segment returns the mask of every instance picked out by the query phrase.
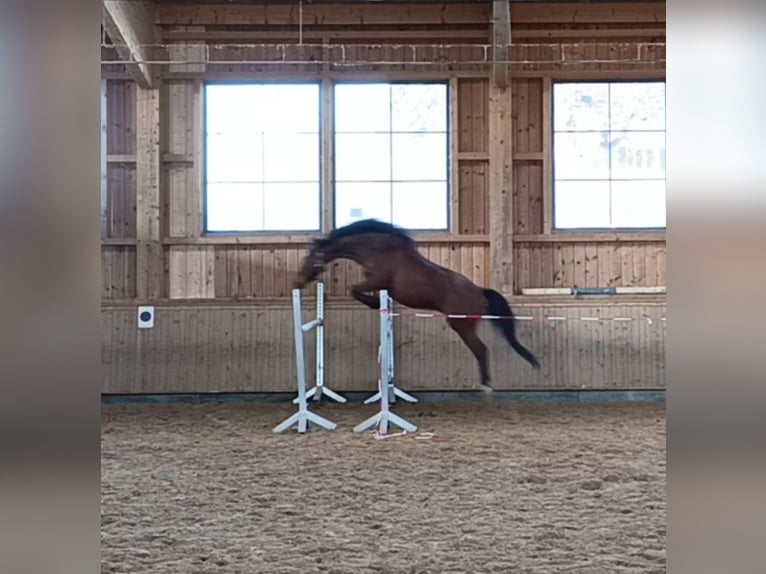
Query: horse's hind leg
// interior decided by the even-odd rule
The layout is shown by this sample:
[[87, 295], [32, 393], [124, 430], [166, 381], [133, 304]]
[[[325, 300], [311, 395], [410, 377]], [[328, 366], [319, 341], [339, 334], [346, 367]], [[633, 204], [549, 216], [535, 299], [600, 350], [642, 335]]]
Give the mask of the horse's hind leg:
[[481, 385], [485, 387], [485, 390], [493, 390], [489, 383], [488, 354], [487, 346], [479, 339], [477, 332], [477, 321], [465, 319], [448, 319], [448, 323], [453, 330], [459, 335], [475, 356], [478, 361], [481, 379]]

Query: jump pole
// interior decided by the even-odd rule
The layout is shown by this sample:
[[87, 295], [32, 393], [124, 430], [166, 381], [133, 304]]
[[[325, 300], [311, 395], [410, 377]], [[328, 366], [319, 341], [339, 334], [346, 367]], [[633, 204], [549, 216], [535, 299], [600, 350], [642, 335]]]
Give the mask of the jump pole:
[[320, 322], [318, 318], [303, 325], [301, 307], [301, 293], [299, 289], [292, 289], [294, 333], [298, 395], [297, 402], [299, 410], [273, 429], [274, 434], [280, 433], [296, 425], [299, 433], [305, 433], [310, 423], [328, 430], [335, 430], [336, 424], [308, 410], [307, 403], [306, 381], [304, 347], [304, 332], [317, 327]]
[[[316, 295], [317, 315], [315, 320], [316, 324], [316, 350], [315, 348], [316, 360], [315, 386], [308, 390], [306, 395], [307, 399], [312, 399], [318, 403], [324, 395], [338, 403], [347, 403], [346, 399], [329, 388], [324, 383], [324, 373], [325, 343], [324, 339], [325, 299], [325, 288], [324, 283], [318, 281]], [[292, 401], [297, 404], [299, 400], [297, 397]], [[315, 322], [313, 321], [307, 324], [310, 326]], [[306, 325], [302, 326], [306, 331]]]
[[[394, 341], [392, 303], [389, 296], [389, 311], [388, 316], [381, 318], [387, 320], [386, 336], [382, 338], [378, 351], [378, 362], [382, 365], [383, 357], [383, 347], [387, 345], [388, 351], [388, 357], [387, 390], [389, 403], [394, 403], [397, 396], [406, 401], [412, 403], [417, 403], [418, 399], [395, 386]], [[380, 400], [380, 390], [364, 401], [364, 404], [369, 404]]]
[[363, 432], [376, 425], [382, 435], [388, 434], [389, 424], [392, 424], [407, 432], [415, 432], [418, 428], [389, 410], [388, 386], [390, 382], [390, 366], [389, 357], [393, 349], [390, 337], [392, 333], [392, 324], [393, 318], [390, 312], [391, 308], [391, 301], [386, 290], [381, 290], [379, 294], [380, 298], [380, 336], [381, 340], [380, 353], [380, 377], [378, 381], [378, 396], [380, 400], [380, 411], [354, 428], [354, 432]]

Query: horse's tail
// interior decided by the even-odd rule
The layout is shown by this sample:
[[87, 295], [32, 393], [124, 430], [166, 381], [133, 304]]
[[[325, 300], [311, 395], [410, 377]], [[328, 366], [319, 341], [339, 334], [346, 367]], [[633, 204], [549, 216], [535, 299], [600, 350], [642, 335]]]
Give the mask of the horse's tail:
[[[514, 350], [535, 368], [540, 368], [540, 364], [533, 354], [518, 341], [515, 334], [515, 319], [503, 319], [499, 320], [494, 320], [495, 327], [499, 329]], [[488, 302], [488, 310], [490, 314], [505, 317], [513, 317], [512, 310], [503, 296], [497, 291], [490, 289], [484, 289], [483, 293]]]

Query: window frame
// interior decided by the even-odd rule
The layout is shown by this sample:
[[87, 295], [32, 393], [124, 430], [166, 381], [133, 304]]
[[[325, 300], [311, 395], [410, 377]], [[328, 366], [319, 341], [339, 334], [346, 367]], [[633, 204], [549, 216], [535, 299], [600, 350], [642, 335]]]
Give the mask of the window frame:
[[[298, 235], [317, 236], [323, 233], [323, 220], [325, 197], [325, 183], [323, 173], [323, 167], [325, 162], [323, 141], [324, 109], [323, 103], [324, 95], [324, 87], [321, 80], [314, 78], [291, 78], [287, 79], [271, 78], [269, 79], [227, 79], [219, 80], [215, 79], [202, 81], [201, 91], [202, 105], [200, 136], [202, 140], [201, 145], [201, 167], [200, 171], [201, 183], [202, 219], [201, 224], [203, 237], [265, 237]], [[207, 87], [213, 85], [238, 85], [245, 86], [260, 85], [312, 85], [317, 87], [318, 108], [317, 121], [319, 162], [318, 195], [317, 229], [305, 230], [273, 230], [269, 229], [231, 230], [208, 230], [208, 183], [207, 179], [208, 145], [207, 123], [208, 113]]]
[[[315, 76], [299, 77], [273, 77], [261, 79], [239, 78], [201, 80], [202, 101], [200, 138], [201, 162], [199, 173], [201, 184], [201, 237], [221, 238], [232, 237], [250, 237], [263, 239], [294, 236], [308, 238], [317, 237], [337, 228], [335, 192], [335, 106], [334, 89], [337, 84], [385, 83], [390, 85], [401, 84], [443, 84], [446, 91], [445, 119], [446, 133], [446, 144], [445, 180], [447, 185], [445, 202], [446, 216], [446, 228], [406, 228], [411, 234], [452, 235], [455, 221], [453, 206], [456, 194], [453, 167], [457, 160], [453, 152], [454, 124], [453, 82], [449, 76], [418, 78], [414, 77], [380, 78], [366, 74], [358, 77], [345, 75], [320, 78]], [[208, 145], [206, 128], [208, 104], [206, 94], [208, 85], [271, 85], [285, 85], [294, 84], [299, 85], [312, 84], [318, 88], [319, 183], [318, 229], [305, 230], [208, 230], [208, 198], [207, 167]], [[331, 131], [326, 132], [327, 125]]]
[[[329, 124], [331, 130], [329, 135], [331, 153], [330, 180], [329, 184], [332, 188], [332, 201], [329, 207], [331, 211], [329, 219], [332, 229], [337, 229], [337, 187], [336, 168], [337, 162], [336, 143], [335, 88], [339, 85], [381, 84], [394, 85], [413, 85], [436, 84], [445, 86], [445, 134], [446, 157], [445, 168], [446, 195], [444, 207], [446, 211], [446, 225], [442, 228], [405, 228], [408, 232], [414, 235], [421, 234], [451, 234], [453, 229], [453, 215], [452, 204], [454, 200], [454, 187], [452, 165], [456, 160], [452, 152], [454, 134], [452, 116], [452, 84], [449, 78], [437, 79], [421, 79], [413, 78], [403, 79], [347, 78], [332, 78], [329, 87], [329, 109], [331, 116]], [[396, 132], [388, 131], [389, 135]], [[394, 179], [387, 182], [392, 184]]]
[[[633, 78], [613, 78], [609, 77], [595, 78], [579, 78], [569, 77], [559, 78], [555, 77], [551, 78], [550, 104], [550, 125], [545, 128], [549, 130], [550, 138], [550, 166], [549, 170], [550, 184], [550, 222], [552, 235], [581, 234], [595, 233], [600, 234], [661, 234], [667, 231], [667, 215], [665, 226], [651, 227], [556, 227], [556, 211], [555, 144], [556, 131], [555, 126], [555, 86], [559, 84], [592, 84], [661, 83], [665, 85], [665, 117], [667, 118], [667, 81], [665, 76], [649, 76]], [[667, 138], [667, 119], [663, 130]], [[667, 202], [667, 175], [665, 178]], [[604, 181], [612, 182], [611, 172], [609, 179]]]

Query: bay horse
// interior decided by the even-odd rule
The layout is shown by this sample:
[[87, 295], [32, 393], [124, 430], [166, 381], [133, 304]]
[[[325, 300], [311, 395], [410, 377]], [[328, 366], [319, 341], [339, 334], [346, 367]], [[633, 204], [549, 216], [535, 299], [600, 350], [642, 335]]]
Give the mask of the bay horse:
[[[317, 278], [332, 260], [347, 259], [355, 262], [363, 268], [364, 281], [352, 287], [352, 294], [356, 300], [372, 309], [380, 309], [379, 298], [369, 293], [387, 289], [392, 299], [409, 308], [435, 311], [449, 315], [494, 315], [509, 318], [492, 321], [513, 349], [537, 370], [540, 366], [535, 356], [516, 339], [512, 310], [503, 296], [497, 291], [480, 287], [463, 275], [430, 261], [418, 252], [415, 240], [401, 228], [375, 219], [364, 219], [334, 230], [322, 238], [314, 239], [294, 283], [295, 288], [301, 289]], [[491, 392], [487, 347], [477, 335], [478, 319], [447, 318], [447, 322], [473, 353], [478, 363], [482, 386]]]

